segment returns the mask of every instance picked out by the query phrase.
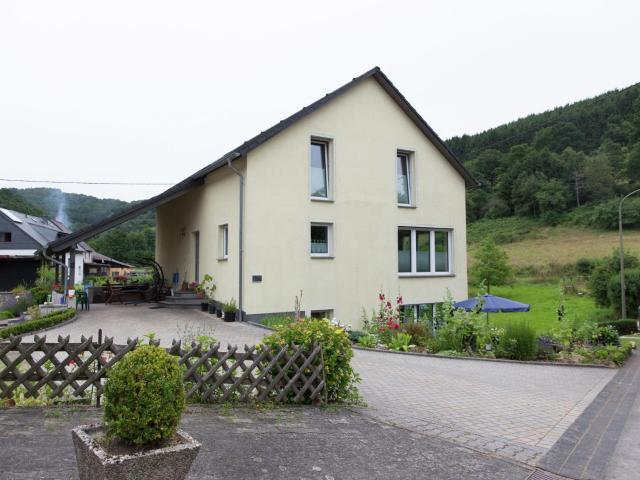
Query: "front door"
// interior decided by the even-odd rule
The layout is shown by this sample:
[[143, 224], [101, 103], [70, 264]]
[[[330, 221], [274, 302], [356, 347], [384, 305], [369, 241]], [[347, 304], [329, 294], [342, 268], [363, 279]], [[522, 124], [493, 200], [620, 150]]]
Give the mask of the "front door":
[[201, 232], [198, 231], [194, 232], [195, 252], [195, 270], [194, 268], [195, 275], [195, 279], [194, 277], [195, 282], [199, 283], [199, 278], [200, 268], [199, 264], [200, 256], [200, 233]]

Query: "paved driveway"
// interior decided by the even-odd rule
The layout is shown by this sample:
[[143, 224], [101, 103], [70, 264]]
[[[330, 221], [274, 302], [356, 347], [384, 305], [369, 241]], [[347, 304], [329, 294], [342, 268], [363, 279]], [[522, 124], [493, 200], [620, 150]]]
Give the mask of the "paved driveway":
[[179, 309], [157, 308], [144, 304], [136, 306], [93, 304], [89, 312], [79, 312], [79, 318], [73, 322], [41, 333], [54, 340], [59, 335], [70, 335], [72, 341], [78, 341], [82, 335], [97, 337], [98, 329], [102, 329], [104, 336], [114, 337], [116, 343], [124, 343], [128, 338], [141, 337], [151, 332], [155, 333], [155, 338], [160, 339], [162, 345], [170, 346], [173, 339], [195, 338], [199, 335], [213, 336], [224, 345], [228, 343], [242, 345], [253, 345], [270, 331], [239, 322], [226, 323], [213, 315], [193, 309]]
[[[533, 465], [560, 437], [616, 373], [613, 369], [517, 364], [437, 358], [356, 350], [354, 365], [363, 378], [360, 388], [369, 406], [358, 410], [376, 419], [418, 433], [440, 436], [472, 448]], [[99, 327], [105, 335], [114, 336], [117, 343], [153, 331], [164, 345], [169, 345], [172, 339], [202, 334], [213, 335], [224, 344], [254, 344], [269, 332], [246, 323], [225, 323], [209, 314], [194, 310], [154, 309], [146, 305], [132, 306], [115, 306], [93, 305], [90, 313], [81, 313], [77, 321], [47, 332], [49, 337], [70, 334], [74, 340], [83, 335], [96, 335]]]

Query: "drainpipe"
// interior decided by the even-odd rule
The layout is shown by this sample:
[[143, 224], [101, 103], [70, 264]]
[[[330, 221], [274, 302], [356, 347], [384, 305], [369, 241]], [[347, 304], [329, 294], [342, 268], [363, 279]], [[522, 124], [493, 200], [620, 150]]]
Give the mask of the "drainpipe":
[[244, 213], [244, 175], [232, 165], [232, 160], [233, 160], [242, 156], [237, 152], [227, 159], [227, 165], [239, 178], [239, 226], [238, 230], [239, 244], [239, 270], [238, 301], [239, 321], [244, 321], [243, 308], [243, 235]]
[[44, 258], [60, 266], [62, 266], [63, 270], [64, 279], [63, 280], [64, 287], [63, 294], [64, 294], [65, 304], [67, 300], [68, 288], [67, 280], [68, 278], [68, 265], [54, 258], [47, 255], [44, 250], [40, 251], [40, 255]]

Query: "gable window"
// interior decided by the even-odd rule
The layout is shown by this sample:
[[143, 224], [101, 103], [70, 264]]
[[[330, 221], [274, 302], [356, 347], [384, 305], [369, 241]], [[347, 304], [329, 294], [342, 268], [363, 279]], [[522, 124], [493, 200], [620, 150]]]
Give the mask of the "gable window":
[[0, 232], [0, 243], [7, 243], [12, 241], [12, 233], [10, 232]]
[[412, 180], [411, 157], [408, 152], [402, 152], [398, 151], [396, 159], [396, 171], [397, 193], [397, 201], [398, 205], [408, 206], [412, 206]]
[[310, 253], [312, 257], [332, 257], [332, 224], [312, 223], [310, 229]]
[[229, 233], [228, 224], [224, 224], [219, 226], [219, 260], [224, 260], [228, 259], [229, 255]]
[[329, 154], [330, 150], [328, 141], [322, 140], [312, 139], [310, 146], [310, 195], [312, 199], [330, 199], [331, 195], [330, 174], [330, 158]]
[[414, 228], [407, 228], [403, 227], [398, 229], [398, 273], [410, 275], [451, 274], [451, 234], [450, 230]]

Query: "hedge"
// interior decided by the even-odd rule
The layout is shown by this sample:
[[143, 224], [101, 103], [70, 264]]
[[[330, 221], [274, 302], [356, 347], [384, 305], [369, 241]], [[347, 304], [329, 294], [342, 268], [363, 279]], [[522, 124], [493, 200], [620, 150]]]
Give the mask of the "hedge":
[[7, 338], [11, 335], [19, 335], [26, 334], [43, 329], [51, 327], [70, 319], [76, 314], [75, 310], [71, 308], [64, 309], [66, 310], [51, 313], [36, 319], [26, 321], [0, 330], [0, 338]]
[[610, 326], [616, 329], [620, 335], [625, 335], [632, 334], [638, 332], [637, 325], [637, 321], [634, 319], [622, 319], [618, 320], [614, 320], [599, 323], [599, 326]]

